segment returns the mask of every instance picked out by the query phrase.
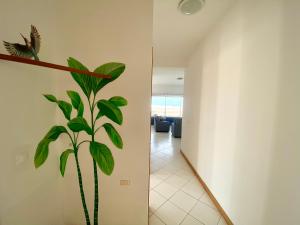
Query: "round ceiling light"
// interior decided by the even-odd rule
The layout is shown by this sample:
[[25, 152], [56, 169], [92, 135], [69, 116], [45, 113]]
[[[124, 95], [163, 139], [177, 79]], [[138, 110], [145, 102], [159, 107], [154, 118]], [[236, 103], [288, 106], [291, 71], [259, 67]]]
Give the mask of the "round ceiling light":
[[205, 0], [181, 0], [178, 5], [178, 9], [184, 14], [189, 15], [194, 14], [200, 10], [204, 5], [205, 4]]

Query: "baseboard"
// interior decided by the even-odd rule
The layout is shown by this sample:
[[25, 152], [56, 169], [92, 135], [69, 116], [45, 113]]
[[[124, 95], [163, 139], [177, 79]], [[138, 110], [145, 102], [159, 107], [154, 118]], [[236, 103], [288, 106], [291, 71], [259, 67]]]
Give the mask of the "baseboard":
[[213, 195], [212, 193], [206, 184], [200, 176], [192, 165], [189, 160], [182, 151], [181, 149], [180, 151], [181, 153], [184, 158], [188, 164], [199, 181], [210, 198], [219, 212], [225, 220], [228, 225], [234, 225], [232, 221], [230, 219], [227, 214], [221, 206]]

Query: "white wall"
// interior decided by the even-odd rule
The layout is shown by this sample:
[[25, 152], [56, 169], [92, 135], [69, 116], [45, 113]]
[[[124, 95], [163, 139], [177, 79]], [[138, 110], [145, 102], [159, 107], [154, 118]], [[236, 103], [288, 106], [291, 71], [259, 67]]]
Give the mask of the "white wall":
[[152, 87], [152, 94], [155, 95], [183, 95], [184, 91], [183, 85], [175, 85], [157, 84], [153, 84]]
[[300, 224], [300, 217], [299, 213], [300, 203], [300, 197], [298, 194], [300, 183], [299, 175], [300, 143], [299, 135], [300, 131], [300, 124], [299, 120], [300, 110], [299, 98], [300, 76], [299, 65], [300, 45], [298, 44], [300, 39], [300, 16], [299, 12], [300, 6], [299, 1], [296, 0], [292, 1], [286, 1], [283, 5], [282, 20], [281, 47], [281, 52], [280, 57], [282, 61], [280, 69], [280, 83], [275, 126], [272, 160], [269, 181], [269, 185], [268, 200], [265, 209], [265, 213], [264, 224]]
[[[115, 169], [112, 177], [100, 176], [100, 219], [102, 225], [146, 225], [148, 221], [148, 195], [150, 132], [149, 126], [151, 91], [152, 31], [152, 0], [131, 0], [127, 1], [107, 0], [83, 2], [79, 0], [53, 1], [8, 1], [2, 2], [0, 22], [2, 32], [1, 39], [12, 41], [20, 41], [18, 36], [20, 31], [28, 33], [30, 24], [36, 24], [43, 38], [40, 59], [65, 65], [67, 57], [72, 56], [80, 60], [92, 69], [108, 61], [118, 61], [127, 64], [126, 72], [116, 81], [105, 88], [102, 93], [103, 98], [119, 95], [126, 97], [129, 102], [128, 107], [124, 108], [124, 124], [119, 129], [124, 141], [124, 150], [120, 151], [115, 149], [103, 133], [99, 133], [99, 138], [112, 147], [115, 163]], [[59, 176], [59, 153], [66, 149], [65, 140], [52, 147], [50, 157], [42, 168], [36, 171], [33, 164], [34, 147], [52, 124], [63, 121], [61, 114], [55, 107], [42, 98], [42, 93], [54, 93], [57, 97], [67, 99], [65, 91], [69, 89], [78, 89], [68, 73], [0, 61], [1, 77], [0, 99], [2, 107], [0, 120], [2, 125], [1, 133], [0, 186], [0, 224], [11, 225], [29, 224], [34, 225], [49, 225], [58, 224], [75, 225], [84, 224], [84, 220], [74, 164], [72, 158], [67, 166], [65, 178]], [[90, 212], [92, 216], [93, 184], [91, 161], [87, 148], [81, 150], [80, 158]], [[15, 167], [15, 157], [24, 152], [27, 159], [20, 167]], [[120, 179], [130, 179], [131, 186], [120, 186]], [[2, 45], [1, 52], [5, 52]]]
[[[153, 67], [152, 86], [152, 94], [155, 95], [183, 95], [184, 83], [184, 75], [185, 73], [184, 68], [178, 67]], [[182, 80], [178, 80], [178, 78], [182, 78]]]
[[299, 56], [297, 41], [299, 37], [299, 15], [300, 5], [298, 1], [263, 0], [257, 1], [238, 1], [218, 24], [208, 33], [191, 59], [187, 69], [187, 75], [185, 81], [183, 133], [182, 149], [234, 223], [243, 225], [254, 224], [258, 225], [281, 224], [297, 225], [300, 221], [300, 217], [296, 210], [300, 204], [300, 199], [295, 196], [300, 184], [295, 171], [299, 171], [300, 160], [299, 153], [299, 141], [296, 136], [300, 129], [298, 96], [300, 83], [296, 60]]

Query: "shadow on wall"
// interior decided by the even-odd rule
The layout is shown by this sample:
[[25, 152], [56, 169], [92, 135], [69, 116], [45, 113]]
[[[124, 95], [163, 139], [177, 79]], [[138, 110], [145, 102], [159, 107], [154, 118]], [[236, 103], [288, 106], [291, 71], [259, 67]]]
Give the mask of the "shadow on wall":
[[300, 112], [299, 96], [300, 78], [299, 64], [300, 46], [294, 43], [299, 43], [300, 37], [299, 29], [294, 29], [299, 26], [300, 16], [299, 11], [300, 5], [299, 1], [287, 1], [284, 5], [283, 21], [282, 25], [283, 29], [282, 35], [281, 54], [281, 60], [283, 65], [280, 69], [280, 81], [279, 100], [277, 108], [278, 113], [276, 119], [273, 148], [273, 152], [270, 170], [270, 178], [268, 184], [268, 195], [265, 213], [264, 224], [289, 224], [293, 225], [300, 224], [299, 207], [300, 209], [300, 195], [298, 194], [300, 186], [300, 181], [299, 176], [300, 166], [299, 162], [300, 156], [300, 138], [299, 140], [300, 128], [299, 118]]
[[242, 44], [241, 67], [240, 85], [239, 86], [240, 93], [238, 109], [236, 146], [235, 147], [233, 163], [233, 178], [231, 192], [234, 194], [231, 196], [229, 208], [231, 212], [234, 222], [240, 224], [263, 224], [263, 216], [266, 200], [269, 171], [273, 149], [272, 148], [273, 142], [274, 122], [276, 119], [276, 110], [278, 94], [280, 56], [281, 52], [280, 45], [281, 20], [280, 13], [280, 2], [261, 1], [262, 2], [243, 2], [241, 10], [243, 22], [241, 34]]
[[[192, 163], [194, 167], [197, 171], [201, 171], [206, 176], [204, 178], [208, 184], [212, 181], [212, 176], [214, 165], [214, 160], [215, 124], [215, 120], [217, 97], [217, 91], [219, 67], [220, 40], [218, 35], [212, 40], [208, 40], [213, 43], [213, 48], [206, 49], [201, 45], [194, 54], [190, 62], [186, 71], [187, 76], [185, 80], [184, 97], [183, 129], [182, 149]], [[203, 54], [209, 54], [209, 57], [203, 57]], [[184, 138], [185, 135], [191, 136], [187, 138]], [[190, 74], [194, 76], [189, 79]]]

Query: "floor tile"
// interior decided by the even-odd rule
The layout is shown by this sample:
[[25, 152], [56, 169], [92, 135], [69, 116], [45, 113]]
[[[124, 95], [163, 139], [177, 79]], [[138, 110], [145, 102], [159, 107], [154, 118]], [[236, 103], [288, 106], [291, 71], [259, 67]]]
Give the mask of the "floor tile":
[[177, 225], [178, 223], [182, 225], [226, 225], [223, 219], [219, 220], [220, 216], [212, 203], [206, 194], [198, 179], [188, 165], [180, 152], [181, 139], [173, 138], [170, 133], [158, 133], [152, 130], [151, 135], [151, 154], [150, 179], [149, 214], [150, 225]]
[[174, 174], [180, 170], [181, 170], [181, 168], [171, 164], [169, 164], [165, 166], [164, 169], [168, 170], [170, 173]]
[[219, 225], [227, 225], [226, 221], [222, 218], [221, 218], [218, 224]]
[[153, 174], [151, 174], [150, 177], [150, 188], [153, 188], [161, 183], [163, 180], [161, 179], [157, 176]]
[[156, 156], [163, 160], [167, 159], [166, 158], [166, 154], [164, 154], [164, 153], [160, 151], [161, 152], [158, 152], [154, 155]]
[[151, 166], [150, 168], [150, 172], [153, 173], [159, 170], [161, 168]]
[[159, 170], [154, 173], [155, 176], [163, 180], [164, 180], [171, 176], [173, 174], [171, 173], [167, 170], [163, 168]]
[[193, 182], [200, 185], [202, 187], [201, 183], [200, 183], [198, 178], [195, 176], [193, 176], [190, 181], [191, 182]]
[[199, 199], [204, 193], [205, 192], [203, 188], [199, 182], [197, 181], [191, 181], [189, 182], [182, 187], [182, 189], [183, 191], [197, 199]]
[[184, 178], [188, 180], [190, 180], [194, 178], [194, 175], [192, 171], [184, 170], [185, 169], [180, 169], [180, 170], [176, 172], [176, 175], [180, 177]]
[[162, 182], [162, 183], [155, 187], [154, 190], [158, 192], [162, 195], [167, 198], [169, 198], [179, 189], [172, 186], [171, 185], [164, 182]]
[[209, 196], [207, 196], [209, 195], [205, 193], [204, 195], [203, 193], [203, 195], [199, 200], [204, 203], [210, 206], [211, 208], [216, 209], [215, 205], [214, 204], [211, 200]]
[[202, 222], [206, 225], [214, 225], [218, 224], [220, 218], [220, 214], [215, 210], [205, 204], [201, 202], [198, 202], [195, 207], [191, 210], [190, 215]]
[[181, 224], [182, 225], [205, 225], [205, 224], [199, 221], [191, 216], [187, 215], [187, 216]]
[[164, 225], [166, 224], [162, 222], [157, 216], [153, 214], [150, 218], [149, 221], [149, 225]]
[[149, 206], [149, 213], [148, 214], [150, 218], [154, 213]]
[[155, 213], [165, 224], [170, 225], [179, 225], [183, 220], [186, 215], [186, 212], [185, 212], [174, 205], [171, 203], [167, 202], [161, 206]]
[[153, 212], [163, 204], [167, 199], [157, 192], [152, 190], [151, 192], [150, 190], [149, 201], [149, 205], [152, 212]]
[[197, 200], [185, 193], [181, 191], [178, 191], [175, 195], [170, 198], [170, 201], [175, 205], [182, 209], [186, 212], [188, 212], [194, 207], [197, 202]]
[[165, 165], [165, 163], [160, 161], [158, 162], [151, 162], [151, 166], [150, 164], [151, 167], [160, 169], [164, 167]]
[[187, 171], [190, 171], [191, 169], [189, 165], [187, 164], [183, 164], [185, 165], [181, 165], [181, 169], [183, 169]]
[[180, 188], [185, 184], [189, 181], [188, 180], [183, 178], [176, 175], [173, 175], [171, 176], [165, 180], [165, 182], [175, 187]]

